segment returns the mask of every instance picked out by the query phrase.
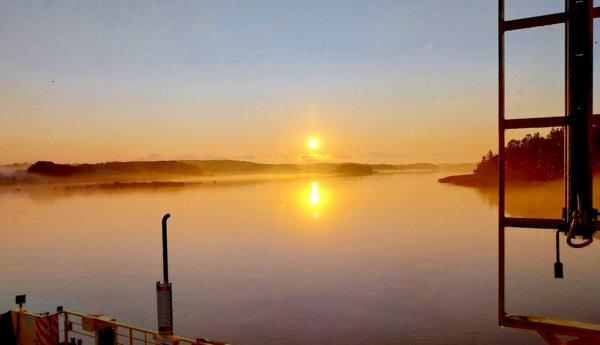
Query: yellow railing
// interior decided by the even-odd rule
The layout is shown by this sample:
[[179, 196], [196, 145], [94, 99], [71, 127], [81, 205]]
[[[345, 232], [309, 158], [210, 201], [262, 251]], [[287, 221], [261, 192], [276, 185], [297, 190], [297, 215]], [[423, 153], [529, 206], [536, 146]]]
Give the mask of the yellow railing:
[[228, 344], [225, 342], [205, 339], [203, 338], [192, 339], [171, 335], [162, 335], [155, 331], [131, 325], [101, 316], [86, 315], [71, 311], [63, 310], [58, 312], [63, 319], [63, 341], [68, 342], [70, 337], [68, 333], [73, 333], [90, 338], [96, 338], [96, 332], [89, 327], [90, 324], [99, 324], [111, 327], [115, 331], [117, 345], [176, 345], [180, 344], [195, 345], [223, 345]]
[[[156, 331], [120, 322], [105, 316], [97, 315], [87, 315], [59, 308], [57, 311], [59, 328], [59, 337], [66, 345], [73, 339], [77, 345], [77, 339], [80, 339], [80, 344], [91, 345], [97, 344], [98, 330], [109, 327], [113, 330], [115, 337], [115, 345], [225, 345], [229, 343], [225, 342], [205, 339], [203, 338], [192, 339], [171, 335], [162, 335]], [[15, 309], [13, 312], [26, 316], [35, 317], [47, 317], [48, 315], [37, 314], [24, 310]]]

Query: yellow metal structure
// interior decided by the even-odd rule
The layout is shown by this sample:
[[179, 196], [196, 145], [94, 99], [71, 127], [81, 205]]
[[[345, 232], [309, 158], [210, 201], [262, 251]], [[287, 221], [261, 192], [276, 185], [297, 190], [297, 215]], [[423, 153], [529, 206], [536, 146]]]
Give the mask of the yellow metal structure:
[[[550, 345], [585, 345], [600, 344], [600, 325], [587, 323], [576, 321], [570, 321], [537, 316], [513, 315], [509, 314], [500, 320], [500, 325], [513, 328], [525, 329], [535, 331]], [[570, 339], [560, 339], [565, 337]]]
[[108, 328], [114, 331], [114, 345], [227, 345], [227, 342], [211, 340], [201, 338], [191, 339], [172, 335], [164, 336], [155, 331], [119, 322], [112, 318], [101, 315], [87, 315], [71, 311], [61, 310], [52, 314], [39, 314], [17, 308], [11, 311], [11, 316], [13, 323], [13, 329], [17, 338], [17, 345], [46, 345], [69, 344], [70, 339], [81, 339], [81, 344], [90, 345], [99, 345], [99, 333]]
[[59, 340], [59, 336], [58, 315], [46, 315], [33, 313], [23, 309], [16, 309], [11, 311], [11, 317], [13, 328], [17, 341], [17, 345], [56, 345]]

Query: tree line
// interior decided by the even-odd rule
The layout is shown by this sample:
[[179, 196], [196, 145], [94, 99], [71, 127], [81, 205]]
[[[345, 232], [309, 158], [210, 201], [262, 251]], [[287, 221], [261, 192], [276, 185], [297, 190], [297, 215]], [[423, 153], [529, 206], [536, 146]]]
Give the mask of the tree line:
[[[560, 129], [552, 129], [548, 134], [544, 136], [537, 132], [533, 134], [527, 134], [521, 140], [513, 139], [508, 142], [505, 149], [506, 165], [506, 177], [513, 180], [528, 181], [547, 181], [562, 178], [564, 174], [564, 131], [561, 127]], [[498, 153], [493, 153], [491, 150], [481, 158], [473, 172], [478, 176], [491, 176], [497, 174], [498, 166]], [[600, 127], [594, 126], [592, 130], [592, 164], [594, 171], [598, 170], [600, 161]]]

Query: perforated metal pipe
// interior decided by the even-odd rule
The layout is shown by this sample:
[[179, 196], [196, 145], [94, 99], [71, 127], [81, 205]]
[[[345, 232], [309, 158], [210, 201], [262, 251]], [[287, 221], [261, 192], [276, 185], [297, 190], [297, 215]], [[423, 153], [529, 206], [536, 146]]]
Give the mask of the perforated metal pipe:
[[171, 283], [164, 283], [156, 282], [157, 302], [158, 328], [159, 333], [169, 335], [173, 335], [173, 315], [172, 292], [172, 287]]

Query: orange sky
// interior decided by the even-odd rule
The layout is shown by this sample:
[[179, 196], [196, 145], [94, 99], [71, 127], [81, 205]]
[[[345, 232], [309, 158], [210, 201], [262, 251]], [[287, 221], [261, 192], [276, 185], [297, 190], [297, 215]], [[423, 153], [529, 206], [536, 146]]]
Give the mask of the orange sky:
[[[89, 162], [113, 160], [158, 159], [194, 159], [231, 158], [270, 162], [295, 162], [312, 161], [305, 143], [310, 136], [318, 137], [321, 145], [316, 151], [325, 158], [334, 161], [392, 162], [398, 163], [419, 161], [446, 162], [475, 161], [486, 148], [495, 146], [495, 120], [492, 115], [473, 122], [463, 118], [459, 109], [470, 108], [485, 112], [488, 105], [465, 104], [457, 100], [433, 101], [429, 104], [415, 104], [409, 100], [396, 101], [375, 96], [358, 101], [349, 98], [342, 101], [330, 99], [273, 101], [247, 105], [227, 103], [223, 112], [219, 104], [206, 105], [191, 98], [174, 102], [153, 101], [149, 97], [141, 105], [118, 96], [111, 100], [95, 102], [81, 100], [73, 101], [76, 97], [54, 85], [20, 95], [22, 99], [2, 100], [3, 107], [10, 109], [13, 116], [2, 120], [3, 133], [0, 137], [0, 156], [5, 163], [46, 159], [63, 162]], [[33, 93], [43, 96], [45, 101], [34, 105], [25, 100]], [[207, 118], [206, 113], [218, 114]], [[407, 109], [416, 109], [408, 114]]]

